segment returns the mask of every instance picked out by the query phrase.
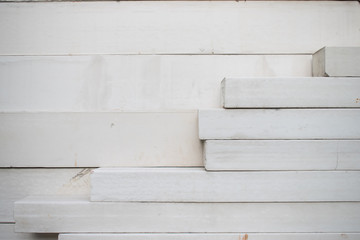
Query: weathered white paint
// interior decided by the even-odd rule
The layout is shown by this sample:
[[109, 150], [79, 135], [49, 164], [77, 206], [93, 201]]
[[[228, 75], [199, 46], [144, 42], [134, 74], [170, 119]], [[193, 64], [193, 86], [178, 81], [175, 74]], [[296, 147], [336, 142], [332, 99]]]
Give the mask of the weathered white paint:
[[360, 170], [360, 141], [356, 140], [206, 140], [204, 146], [204, 156], [205, 160], [204, 165], [207, 170], [261, 170], [354, 170]]
[[58, 232], [62, 233], [81, 232], [129, 232], [142, 233], [146, 232], [159, 233], [173, 232], [184, 233], [199, 232], [203, 233], [212, 232], [224, 233], [233, 232], [304, 232], [308, 233], [315, 232], [360, 232], [360, 202], [344, 203], [142, 203], [108, 202], [91, 202], [82, 198], [29, 197], [15, 203], [14, 213], [16, 221], [15, 228], [17, 232]]
[[108, 166], [201, 166], [202, 150], [200, 141], [197, 135], [197, 112], [192, 110], [187, 112], [166, 112], [158, 113], [154, 112], [140, 113], [103, 112], [91, 113], [0, 113], [0, 151], [1, 167], [85, 167]]
[[313, 55], [312, 68], [313, 76], [340, 77], [345, 76], [352, 77], [356, 76], [360, 76], [360, 47], [324, 47], [318, 51]]
[[80, 168], [76, 169], [0, 169], [0, 222], [13, 222], [13, 206], [14, 202], [23, 198], [29, 195], [76, 195], [80, 194], [82, 195], [90, 193], [90, 169], [83, 169]]
[[94, 170], [91, 176], [91, 201], [118, 201], [127, 202], [131, 201], [146, 202], [285, 202], [350, 201], [360, 201], [360, 171], [344, 172], [324, 171], [326, 172], [312, 171], [298, 172], [294, 171], [286, 172], [208, 172], [201, 168], [107, 168]]
[[248, 76], [311, 76], [311, 55], [184, 55], [154, 55], [150, 56], [108, 55], [92, 56], [0, 56], [0, 111], [49, 111], [53, 112], [62, 111], [147, 111], [192, 109], [220, 107], [220, 82], [225, 76], [239, 77]]
[[360, 109], [266, 109], [229, 109], [227, 110], [199, 110], [199, 137], [204, 140], [209, 139], [360, 139]]
[[0, 224], [0, 239], [3, 240], [57, 240], [58, 238], [58, 234], [53, 234], [45, 233], [41, 234], [33, 233], [15, 233], [14, 230], [14, 224]]
[[248, 240], [246, 239], [253, 240], [346, 240], [358, 240], [360, 237], [360, 233], [234, 233], [216, 234], [218, 233], [210, 234], [141, 234], [98, 234], [95, 233], [91, 234], [59, 234], [59, 240], [128, 240]]
[[[222, 106], [225, 108], [311, 108], [335, 108], [360, 107], [360, 78], [328, 78], [309, 77], [305, 78], [227, 78], [223, 80], [221, 84], [222, 88]], [[358, 67], [360, 70], [360, 61]]]
[[40, 55], [85, 54], [147, 54], [162, 53], [201, 54], [236, 53], [240, 54], [249, 53], [303, 53], [312, 54], [324, 46], [360, 46], [360, 7], [356, 1], [310, 2], [237, 2], [233, 1], [173, 2], [150, 1], [144, 2], [55, 2], [43, 4], [35, 3], [2, 3], [0, 7], [0, 55]]

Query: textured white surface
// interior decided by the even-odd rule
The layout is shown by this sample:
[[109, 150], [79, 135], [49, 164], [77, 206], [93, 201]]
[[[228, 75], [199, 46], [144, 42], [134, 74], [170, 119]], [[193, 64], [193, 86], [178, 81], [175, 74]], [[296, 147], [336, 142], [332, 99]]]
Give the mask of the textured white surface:
[[15, 224], [0, 224], [0, 239], [3, 240], [57, 240], [58, 238], [58, 234], [51, 234], [47, 233], [43, 234], [31, 233], [16, 233], [14, 232], [14, 228]]
[[356, 171], [350, 172], [336, 172], [332, 171], [320, 172], [316, 171], [300, 172], [293, 171], [289, 172], [208, 172], [201, 168], [129, 168], [102, 168], [94, 170], [91, 176], [91, 201], [121, 201], [125, 202], [132, 201], [142, 202], [146, 201], [153, 202], [303, 202], [308, 201], [312, 202], [321, 201], [360, 201], [360, 172]]
[[13, 215], [13, 210], [14, 202], [23, 198], [29, 195], [88, 195], [90, 192], [90, 169], [83, 169], [79, 168], [77, 169], [0, 169], [0, 222], [14, 222]]
[[59, 232], [63, 233], [80, 232], [161, 232], [181, 232], [185, 233], [196, 232], [204, 233], [209, 232], [282, 232], [360, 232], [360, 203], [233, 203], [134, 203], [112, 202], [90, 202], [84, 199], [62, 198], [29, 197], [15, 203], [14, 215], [16, 220], [16, 232]]
[[266, 110], [262, 109], [231, 109], [226, 110], [199, 110], [199, 137], [204, 140], [209, 139], [360, 139], [360, 110], [356, 109], [282, 109], [271, 109]]
[[[321, 78], [310, 77], [306, 78], [245, 78], [231, 79], [227, 78], [222, 81], [222, 100], [224, 108], [321, 108], [335, 108], [360, 107], [360, 78]], [[360, 60], [357, 66], [360, 70]]]
[[227, 76], [237, 77], [286, 76], [302, 77], [311, 76], [311, 55], [171, 55], [153, 55], [149, 56], [141, 55], [98, 55], [96, 56], [0, 56], [0, 111], [49, 111], [53, 112], [64, 111], [136, 111], [175, 110], [220, 107], [220, 81]]
[[297, 170], [360, 170], [360, 141], [356, 140], [206, 140], [204, 146], [205, 169], [210, 170]]
[[360, 76], [360, 47], [325, 47], [316, 52], [313, 56], [312, 66], [313, 76], [323, 76], [338, 77], [347, 76], [349, 77]]
[[164, 2], [160, 1], [138, 2], [100, 2], [55, 2], [43, 4], [35, 3], [2, 3], [0, 9], [0, 31], [3, 35], [0, 39], [0, 55], [45, 55], [90, 54], [125, 54], [172, 53], [191, 54], [236, 53], [240, 54], [249, 53], [303, 53], [312, 54], [324, 46], [360, 46], [360, 7], [356, 1], [346, 1], [264, 2], [207, 1], [199, 2]]
[[246, 239], [253, 240], [346, 240], [357, 240], [360, 238], [360, 234], [356, 233], [247, 233], [237, 233], [233, 234], [229, 233], [230, 234], [59, 234], [59, 240], [128, 240], [248, 240]]
[[197, 112], [193, 111], [181, 112], [113, 113], [108, 112], [80, 113], [0, 113], [0, 167], [76, 167], [119, 166], [201, 166], [202, 147], [197, 135]]

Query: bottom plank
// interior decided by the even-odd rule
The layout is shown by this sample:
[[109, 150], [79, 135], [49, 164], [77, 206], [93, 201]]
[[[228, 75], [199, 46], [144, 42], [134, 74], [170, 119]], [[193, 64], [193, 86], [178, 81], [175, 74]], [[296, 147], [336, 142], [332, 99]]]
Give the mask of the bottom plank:
[[360, 239], [360, 233], [282, 233], [232, 233], [224, 234], [59, 234], [59, 240], [128, 240], [249, 240], [317, 240], [356, 240]]
[[89, 202], [86, 198], [44, 197], [29, 197], [15, 203], [14, 215], [16, 222], [16, 232], [50, 232], [55, 233], [90, 232], [155, 233], [223, 233], [256, 232], [288, 233], [293, 232], [313, 233], [324, 232], [332, 233], [345, 232], [353, 233], [360, 232], [360, 202], [314, 203], [145, 203], [123, 202]]

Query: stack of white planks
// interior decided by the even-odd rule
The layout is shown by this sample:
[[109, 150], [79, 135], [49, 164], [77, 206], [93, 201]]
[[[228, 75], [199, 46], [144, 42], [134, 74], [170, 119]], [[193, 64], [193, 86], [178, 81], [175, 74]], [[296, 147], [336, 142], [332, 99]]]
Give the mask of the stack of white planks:
[[205, 141], [204, 156], [206, 168], [101, 168], [92, 171], [90, 200], [86, 197], [29, 197], [15, 203], [14, 214], [17, 232], [60, 233], [60, 240], [156, 240], [295, 240], [321, 240], [360, 239], [360, 75], [357, 64], [347, 65], [348, 71], [337, 69], [341, 64], [323, 64], [338, 59], [341, 63], [352, 57], [358, 64], [358, 49], [326, 48], [315, 54], [313, 71], [330, 77], [296, 78], [256, 78], [224, 79], [222, 83], [223, 110], [199, 110], [199, 138]]

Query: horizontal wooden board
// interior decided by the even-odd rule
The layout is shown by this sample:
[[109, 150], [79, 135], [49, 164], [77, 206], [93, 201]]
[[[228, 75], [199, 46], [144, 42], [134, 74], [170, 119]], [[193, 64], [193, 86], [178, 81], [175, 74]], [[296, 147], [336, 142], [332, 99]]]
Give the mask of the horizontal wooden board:
[[199, 110], [199, 137], [204, 140], [211, 139], [360, 139], [360, 109], [266, 109], [268, 110], [260, 109], [231, 109], [226, 110]]
[[76, 195], [80, 194], [82, 195], [90, 193], [90, 169], [71, 169], [0, 169], [0, 222], [14, 222], [13, 211], [14, 202], [23, 198], [29, 195]]
[[94, 170], [91, 176], [91, 201], [106, 201], [165, 202], [303, 202], [308, 201], [312, 202], [323, 201], [360, 201], [360, 171], [346, 172], [336, 172], [332, 171], [320, 172], [316, 171], [298, 172], [294, 171], [288, 172], [208, 172], [201, 168], [129, 168], [102, 168]]
[[0, 224], [0, 239], [5, 240], [57, 240], [58, 238], [58, 234], [42, 233], [44, 234], [30, 233], [15, 233], [14, 230], [14, 224]]
[[184, 233], [199, 232], [203, 233], [210, 232], [277, 232], [307, 232], [360, 232], [360, 202], [344, 203], [135, 203], [113, 202], [90, 202], [86, 199], [38, 197], [29, 197], [15, 203], [14, 215], [16, 220], [15, 228], [17, 232], [58, 232], [62, 233], [81, 232], [133, 232], [137, 233], [154, 232], [169, 232]]
[[318, 51], [313, 55], [312, 68], [313, 76], [337, 77], [341, 77], [345, 76], [350, 77], [360, 76], [360, 47], [324, 47]]
[[360, 170], [360, 141], [356, 140], [206, 140], [204, 146], [204, 162], [206, 170], [227, 170], [231, 171], [236, 170], [330, 170]]
[[107, 240], [248, 240], [294, 240], [345, 240], [343, 239], [352, 240], [358, 240], [360, 237], [360, 233], [240, 233], [230, 234], [232, 233], [224, 234], [179, 234], [98, 234], [93, 233], [93, 234], [59, 234], [59, 240], [100, 240], [98, 239]]
[[220, 107], [220, 82], [226, 76], [240, 77], [245, 76], [311, 76], [311, 55], [191, 55], [145, 55], [140, 56], [118, 55], [100, 55], [96, 56], [0, 56], [0, 111], [49, 111], [54, 112], [65, 111], [147, 111], [184, 110], [204, 108]]
[[[227, 78], [222, 81], [222, 106], [225, 108], [356, 108], [360, 108], [360, 78], [343, 78], [335, 77], [327, 78], [309, 77], [307, 78]], [[360, 66], [360, 62], [355, 66]]]
[[127, 113], [123, 112], [71, 113], [0, 113], [0, 149], [1, 167], [78, 167], [117, 166], [201, 166], [202, 147], [197, 135], [197, 112], [193, 111], [186, 112], [167, 112]]
[[230, 1], [226, 2], [207, 1], [197, 2], [163, 2], [143, 1], [109, 2], [101, 1], [97, 2], [56, 2], [43, 4], [35, 3], [5, 3], [0, 6], [0, 31], [3, 35], [0, 39], [0, 55], [57, 55], [80, 54], [167, 54], [171, 53], [182, 54], [197, 54], [292, 53], [304, 53], [311, 54], [325, 46], [359, 46], [360, 38], [360, 7], [356, 1], [343, 1], [265, 2]]

